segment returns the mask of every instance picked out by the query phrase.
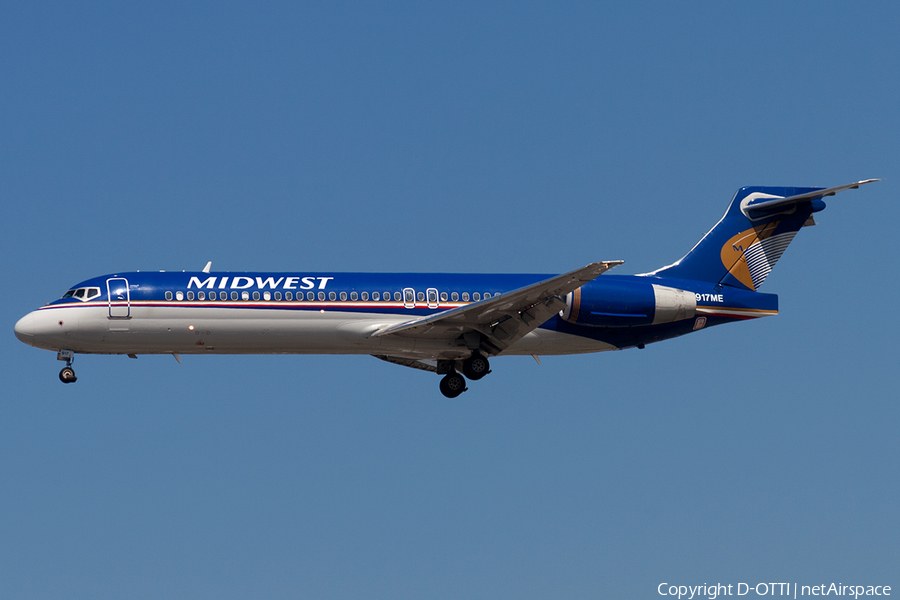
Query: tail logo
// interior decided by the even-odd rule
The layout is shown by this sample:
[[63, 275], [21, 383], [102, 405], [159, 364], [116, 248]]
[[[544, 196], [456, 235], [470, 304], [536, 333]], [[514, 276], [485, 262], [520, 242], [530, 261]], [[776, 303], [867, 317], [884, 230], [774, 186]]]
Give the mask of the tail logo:
[[729, 239], [722, 247], [721, 258], [723, 264], [729, 273], [748, 288], [755, 291], [764, 281], [776, 263], [795, 236], [796, 230], [773, 235], [780, 222], [775, 221], [743, 231]]

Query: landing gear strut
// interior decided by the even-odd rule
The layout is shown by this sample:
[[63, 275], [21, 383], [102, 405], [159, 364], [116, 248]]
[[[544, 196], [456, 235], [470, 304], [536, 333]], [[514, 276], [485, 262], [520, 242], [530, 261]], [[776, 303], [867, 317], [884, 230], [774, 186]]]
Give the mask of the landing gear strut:
[[454, 398], [458, 396], [462, 393], [467, 390], [465, 379], [458, 373], [454, 371], [447, 374], [440, 382], [440, 390], [443, 395], [448, 398]]
[[74, 352], [70, 350], [64, 350], [58, 352], [57, 360], [66, 360], [66, 366], [60, 371], [59, 376], [60, 381], [64, 383], [74, 383], [77, 379], [74, 370], [71, 365], [74, 360]]

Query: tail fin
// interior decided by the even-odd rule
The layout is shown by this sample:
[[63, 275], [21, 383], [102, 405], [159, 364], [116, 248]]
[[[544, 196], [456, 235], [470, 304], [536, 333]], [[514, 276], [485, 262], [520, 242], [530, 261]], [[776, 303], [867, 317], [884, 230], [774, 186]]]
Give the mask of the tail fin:
[[833, 188], [746, 187], [739, 189], [724, 216], [695, 246], [688, 254], [674, 264], [655, 271], [653, 275], [717, 283], [754, 291], [759, 288], [801, 227], [815, 224], [812, 214], [825, 208], [823, 197], [879, 180], [871, 179]]

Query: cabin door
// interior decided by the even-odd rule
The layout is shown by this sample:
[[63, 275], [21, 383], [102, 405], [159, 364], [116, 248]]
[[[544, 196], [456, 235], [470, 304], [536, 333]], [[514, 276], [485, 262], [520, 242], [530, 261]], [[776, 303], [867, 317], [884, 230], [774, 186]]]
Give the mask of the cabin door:
[[107, 280], [107, 286], [109, 305], [109, 318], [125, 319], [130, 318], [130, 293], [127, 279], [123, 278], [111, 278]]

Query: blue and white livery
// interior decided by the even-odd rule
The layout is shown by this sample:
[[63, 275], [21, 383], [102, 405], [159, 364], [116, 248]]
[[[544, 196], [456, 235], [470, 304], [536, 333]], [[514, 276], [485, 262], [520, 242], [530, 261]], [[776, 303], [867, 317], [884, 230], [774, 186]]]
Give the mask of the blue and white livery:
[[404, 273], [210, 272], [210, 263], [200, 272], [126, 272], [95, 277], [73, 286], [62, 297], [24, 316], [15, 324], [15, 336], [28, 345], [58, 352], [57, 359], [67, 361], [59, 376], [65, 384], [77, 380], [71, 365], [76, 353], [137, 355], [144, 354], [188, 354], [369, 354], [386, 361], [443, 375], [439, 388], [447, 398], [466, 391], [466, 378], [476, 381], [490, 372], [489, 359], [503, 355], [556, 355], [636, 348], [719, 324], [777, 314], [777, 296], [757, 291], [798, 231], [814, 223], [813, 214], [826, 208], [822, 198], [878, 180], [867, 180], [831, 188], [744, 187], [737, 192], [721, 220], [680, 261], [650, 273], [628, 276], [604, 274], [623, 261], [600, 261], [561, 275]]

